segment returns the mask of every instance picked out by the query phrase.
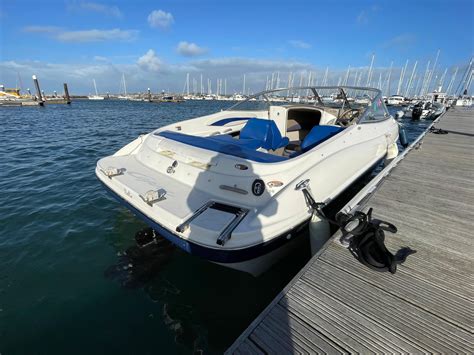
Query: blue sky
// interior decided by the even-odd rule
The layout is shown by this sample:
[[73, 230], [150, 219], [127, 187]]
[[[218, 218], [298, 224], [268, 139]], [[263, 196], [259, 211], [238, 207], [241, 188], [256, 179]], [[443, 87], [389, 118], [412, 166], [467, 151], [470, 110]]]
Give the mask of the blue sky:
[[120, 1], [78, 0], [56, 1], [2, 1], [0, 9], [1, 33], [0, 82], [7, 86], [15, 86], [19, 75], [24, 87], [30, 86], [31, 74], [38, 74], [45, 90], [60, 89], [62, 82], [68, 82], [73, 93], [89, 93], [92, 89], [92, 78], [96, 79], [100, 91], [118, 92], [122, 72], [126, 75], [129, 91], [162, 90], [182, 91], [187, 72], [196, 80], [202, 75], [215, 83], [216, 78], [228, 79], [228, 91], [238, 91], [241, 87], [242, 75], [246, 73], [249, 87], [254, 91], [262, 90], [268, 76], [277, 71], [286, 79], [291, 71], [298, 79], [300, 71], [320, 78], [328, 66], [330, 80], [336, 83], [350, 65], [354, 76], [370, 64], [371, 55], [375, 53], [376, 81], [381, 71], [386, 78], [386, 70], [392, 61], [394, 66], [393, 77], [399, 76], [405, 61], [409, 60], [407, 73], [411, 74], [412, 65], [418, 60], [418, 76], [422, 76], [430, 59], [432, 65], [439, 48], [440, 54], [437, 66], [438, 77], [447, 68], [446, 83], [455, 69], [459, 66], [458, 80], [474, 53], [473, 0], [429, 1], [327, 1], [319, 3], [314, 1], [179, 1]]

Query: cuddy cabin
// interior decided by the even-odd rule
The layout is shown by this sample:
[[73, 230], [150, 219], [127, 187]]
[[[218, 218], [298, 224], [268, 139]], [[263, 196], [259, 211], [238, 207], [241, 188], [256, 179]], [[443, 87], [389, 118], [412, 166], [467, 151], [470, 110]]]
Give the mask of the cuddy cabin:
[[[396, 155], [396, 141], [398, 137], [398, 124], [388, 113], [378, 89], [368, 89], [360, 95], [368, 95], [372, 98], [368, 105], [360, 105], [344, 100], [340, 104], [323, 102], [322, 97], [336, 92], [342, 97], [357, 97], [356, 88], [332, 87], [306, 87], [275, 90], [258, 94], [225, 110], [209, 115], [167, 125], [136, 139], [111, 156], [98, 160], [96, 176], [116, 198], [165, 237], [187, 252], [227, 266], [257, 275], [275, 262], [296, 242], [298, 231], [306, 226], [312, 214], [301, 188], [303, 182], [316, 201], [329, 202], [337, 196], [382, 159]], [[283, 102], [275, 102], [268, 98], [280, 95], [288, 99]], [[293, 103], [291, 97], [300, 97], [299, 103]]]

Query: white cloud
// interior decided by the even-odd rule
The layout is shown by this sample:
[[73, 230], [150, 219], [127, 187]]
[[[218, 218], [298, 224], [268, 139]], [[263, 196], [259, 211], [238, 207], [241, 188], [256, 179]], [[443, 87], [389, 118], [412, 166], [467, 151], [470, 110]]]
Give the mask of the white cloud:
[[96, 61], [101, 62], [107, 62], [108, 60], [108, 58], [103, 56], [95, 56], [92, 58]]
[[153, 10], [148, 16], [148, 22], [151, 27], [165, 29], [169, 27], [170, 25], [174, 23], [174, 18], [172, 14], [168, 12], [166, 12], [162, 10]]
[[137, 30], [123, 30], [119, 29], [105, 30], [90, 29], [92, 30], [74, 31], [65, 31], [58, 33], [55, 37], [59, 40], [65, 42], [95, 42], [115, 40], [124, 41], [128, 41], [136, 39], [138, 32]]
[[290, 45], [291, 45], [296, 48], [304, 49], [308, 49], [312, 47], [311, 44], [308, 43], [304, 41], [300, 40], [292, 40], [288, 41]]
[[199, 47], [197, 44], [184, 41], [180, 41], [177, 47], [177, 52], [182, 55], [191, 57], [192, 56], [197, 56], [203, 54], [207, 52], [206, 48]]
[[68, 9], [76, 11], [79, 10], [90, 11], [100, 13], [104, 15], [113, 17], [118, 18], [122, 18], [122, 13], [118, 7], [116, 6], [107, 5], [95, 2], [79, 1], [81, 2], [73, 1], [68, 3]]
[[146, 52], [147, 53], [142, 56], [138, 59], [137, 63], [139, 67], [147, 71], [157, 72], [161, 69], [162, 63], [162, 61], [156, 56], [155, 51], [151, 49]]
[[228, 73], [232, 75], [237, 74], [250, 73], [269, 73], [278, 71], [282, 72], [291, 71], [310, 70], [315, 68], [311, 64], [302, 62], [292, 61], [288, 61], [268, 60], [252, 58], [230, 57], [223, 58], [218, 58], [193, 61], [189, 63], [195, 67], [197, 71], [210, 71], [216, 73], [216, 75], [224, 75], [224, 73]]
[[137, 30], [123, 30], [119, 29], [103, 30], [93, 29], [89, 30], [73, 31], [63, 29], [58, 27], [50, 26], [26, 26], [23, 30], [30, 33], [38, 33], [45, 34], [61, 42], [77, 42], [75, 43], [85, 42], [120, 41], [130, 41], [136, 39], [139, 33]]
[[62, 30], [61, 29], [60, 27], [52, 26], [27, 26], [23, 28], [24, 33], [25, 32], [32, 33], [47, 33], [45, 34], [52, 33], [56, 33]]

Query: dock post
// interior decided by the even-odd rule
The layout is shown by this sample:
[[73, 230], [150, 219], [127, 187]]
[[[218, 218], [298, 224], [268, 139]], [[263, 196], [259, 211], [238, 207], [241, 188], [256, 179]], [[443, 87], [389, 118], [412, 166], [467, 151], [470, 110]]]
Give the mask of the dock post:
[[67, 83], [63, 83], [64, 89], [64, 93], [65, 99], [67, 104], [71, 104], [71, 102], [70, 95], [69, 95]]
[[37, 78], [36, 75], [33, 75], [32, 78], [34, 82], [38, 98], [39, 105], [43, 106], [44, 104], [44, 99], [42, 95], [42, 93], [40, 89], [39, 83]]

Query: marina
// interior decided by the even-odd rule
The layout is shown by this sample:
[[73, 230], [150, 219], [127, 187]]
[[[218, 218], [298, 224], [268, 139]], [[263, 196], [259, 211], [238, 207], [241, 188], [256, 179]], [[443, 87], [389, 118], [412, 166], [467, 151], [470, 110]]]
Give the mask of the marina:
[[425, 137], [412, 145], [412, 150], [401, 161], [394, 161], [395, 167], [380, 183], [369, 187], [362, 194], [359, 201], [350, 202], [344, 211], [351, 212], [373, 208], [374, 216], [395, 224], [398, 230], [396, 234], [386, 233], [386, 243], [392, 251], [407, 246], [416, 251], [393, 274], [376, 272], [359, 263], [340, 242], [342, 234], [337, 232], [242, 334], [225, 353], [310, 353], [314, 352], [335, 353], [416, 353], [420, 352], [439, 353], [469, 353], [474, 347], [471, 311], [473, 307], [473, 283], [472, 270], [474, 250], [472, 242], [473, 217], [474, 165], [471, 148], [474, 143], [474, 110], [454, 109], [449, 111], [435, 123], [435, 128], [445, 130], [447, 134], [434, 134], [434, 130], [428, 130]]
[[[0, 348], [7, 354], [12, 348], [23, 353], [65, 353], [76, 340], [79, 332], [83, 348], [106, 347], [117, 351], [127, 349], [140, 353], [153, 352], [156, 346], [173, 353], [177, 348], [186, 353], [201, 349], [215, 354], [224, 352], [306, 263], [310, 257], [310, 247], [299, 248], [258, 278], [211, 263], [166, 245], [145, 254], [136, 248], [135, 234], [147, 226], [111, 198], [93, 174], [97, 160], [116, 151], [126, 142], [161, 125], [176, 123], [178, 118], [185, 119], [197, 115], [206, 115], [228, 107], [230, 103], [219, 101], [188, 101], [175, 105], [159, 105], [121, 100], [91, 101], [87, 100], [73, 100], [72, 105], [54, 105], [43, 107], [5, 107], [0, 112], [3, 121], [2, 134], [5, 143], [0, 149], [4, 169], [0, 169], [0, 187], [3, 192], [0, 205], [0, 213], [5, 218], [0, 235], [1, 245], [0, 324], [10, 324], [0, 328]], [[402, 119], [410, 142], [424, 131], [431, 121]], [[216, 307], [222, 300], [222, 294], [233, 307]], [[111, 333], [117, 335], [112, 344], [105, 335]], [[231, 324], [222, 328], [222, 319], [232, 319]], [[62, 329], [61, 338], [56, 334], [59, 323]], [[24, 195], [30, 196], [30, 203], [24, 204]], [[40, 340], [52, 339], [46, 343]]]
[[39, 3], [26, 0], [1, 2], [0, 9], [1, 35], [0, 89], [0, 355], [129, 354], [459, 354], [474, 354], [474, 245], [471, 232], [474, 228], [474, 60], [472, 48], [473, 0], [442, 0], [430, 2], [374, 0], [312, 3], [304, 0], [290, 3], [190, 1], [168, 2], [83, 0]]

